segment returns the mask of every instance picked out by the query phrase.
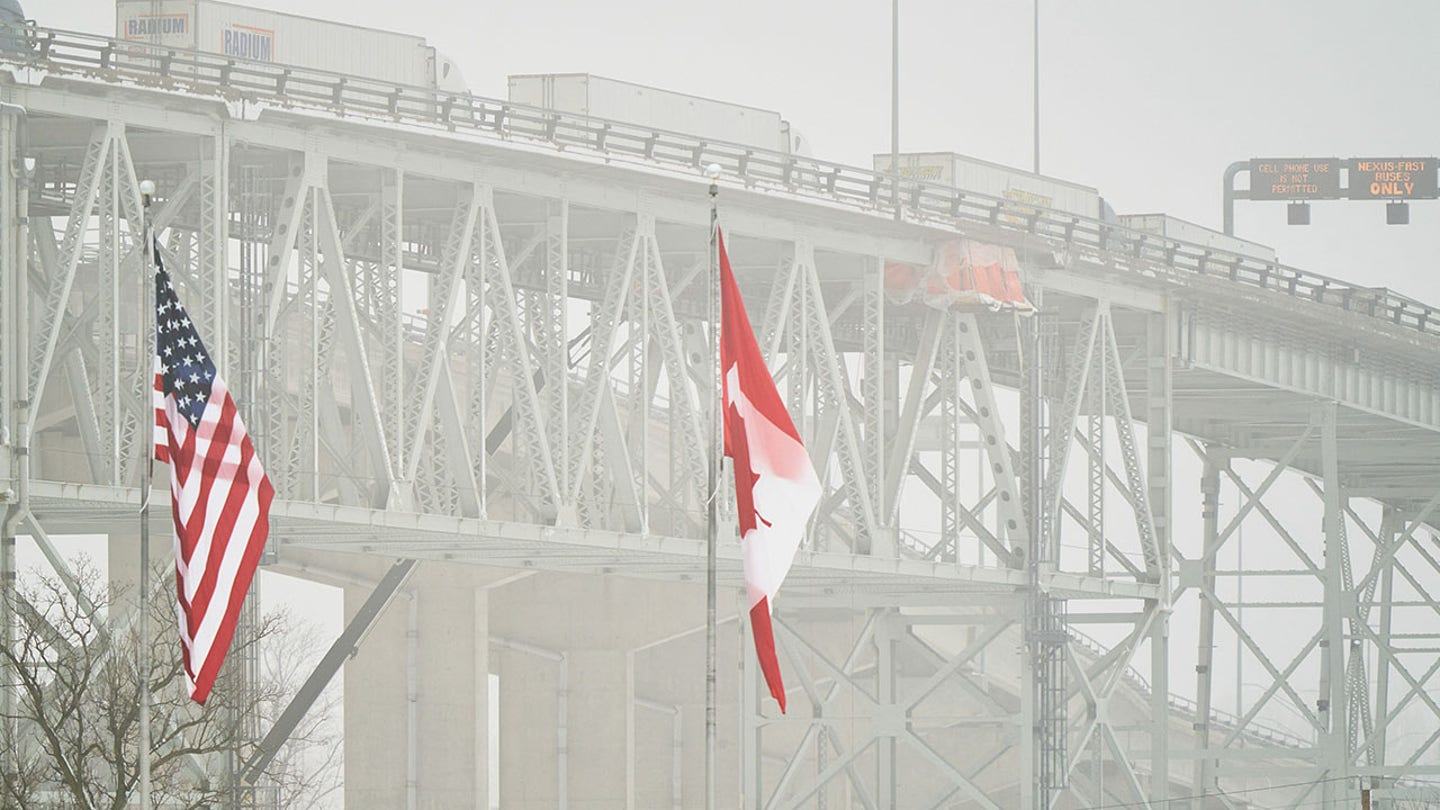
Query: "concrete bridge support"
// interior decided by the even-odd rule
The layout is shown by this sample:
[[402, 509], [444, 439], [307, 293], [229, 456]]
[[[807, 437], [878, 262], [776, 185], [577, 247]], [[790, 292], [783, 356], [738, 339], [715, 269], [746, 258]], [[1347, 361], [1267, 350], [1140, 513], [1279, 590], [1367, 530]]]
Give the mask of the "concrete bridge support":
[[[703, 807], [704, 731], [704, 585], [667, 583], [628, 578], [541, 573], [490, 592], [489, 611], [491, 666], [500, 683], [500, 806], [610, 810], [675, 806], [677, 767], [684, 787], [679, 807]], [[720, 628], [718, 798], [723, 807], [737, 801], [738, 633], [732, 617]], [[721, 618], [737, 616], [733, 594], [721, 593]]]
[[[450, 809], [488, 807], [489, 652], [487, 587], [508, 574], [484, 568], [432, 562], [421, 565], [374, 626], [345, 670], [344, 716], [346, 748], [345, 806], [349, 807]], [[354, 614], [384, 570], [383, 561], [347, 557], [340, 568], [327, 559], [331, 582], [344, 585], [346, 614]]]
[[[345, 667], [346, 806], [413, 808], [485, 808], [496, 789], [501, 807], [602, 809], [703, 806], [704, 733], [703, 587], [626, 578], [527, 573], [426, 561], [367, 634], [356, 656]], [[729, 805], [738, 799], [739, 635], [734, 601], [722, 593], [720, 661], [720, 802]], [[287, 554], [281, 566], [300, 575], [344, 586], [347, 615], [359, 608], [384, 570], [371, 559], [346, 556], [311, 562], [312, 554]], [[503, 707], [495, 720], [489, 716], [493, 705]]]

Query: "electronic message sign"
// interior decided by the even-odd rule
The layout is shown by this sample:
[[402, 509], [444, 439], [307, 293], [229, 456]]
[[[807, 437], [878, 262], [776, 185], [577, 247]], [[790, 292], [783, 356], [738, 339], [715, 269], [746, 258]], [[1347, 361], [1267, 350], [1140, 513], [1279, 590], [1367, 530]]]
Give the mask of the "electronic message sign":
[[1261, 159], [1257, 158], [1250, 161], [1250, 181], [1249, 200], [1292, 200], [1337, 199], [1341, 197], [1339, 170], [1340, 162], [1335, 158], [1283, 158]]
[[1432, 199], [1440, 195], [1440, 190], [1437, 186], [1437, 162], [1435, 158], [1352, 158], [1347, 163], [1348, 175], [1347, 196], [1352, 199], [1385, 199], [1389, 200]]

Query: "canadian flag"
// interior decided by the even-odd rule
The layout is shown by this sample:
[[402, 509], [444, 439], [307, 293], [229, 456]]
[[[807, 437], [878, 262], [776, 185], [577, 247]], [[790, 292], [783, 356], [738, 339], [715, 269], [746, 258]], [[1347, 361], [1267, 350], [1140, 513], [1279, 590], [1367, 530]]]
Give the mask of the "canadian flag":
[[813, 465], [764, 362], [731, 269], [722, 238], [718, 238], [722, 311], [720, 348], [723, 389], [724, 453], [733, 460], [738, 524], [756, 653], [768, 687], [783, 713], [787, 704], [777, 658], [770, 612], [776, 594], [791, 565], [809, 519], [820, 497], [820, 485]]

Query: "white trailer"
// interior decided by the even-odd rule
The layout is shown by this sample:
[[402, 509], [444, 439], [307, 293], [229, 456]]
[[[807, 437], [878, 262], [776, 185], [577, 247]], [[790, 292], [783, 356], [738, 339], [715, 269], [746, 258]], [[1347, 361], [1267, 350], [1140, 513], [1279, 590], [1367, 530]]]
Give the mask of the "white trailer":
[[583, 73], [512, 75], [508, 77], [508, 98], [511, 102], [565, 113], [691, 135], [711, 141], [735, 144], [765, 150], [803, 154], [807, 152], [801, 139], [791, 131], [790, 124], [776, 112]]
[[1218, 231], [1164, 214], [1127, 214], [1118, 217], [1118, 223], [1123, 227], [1173, 240], [1195, 244], [1212, 251], [1216, 260], [1227, 261], [1238, 255], [1267, 262], [1277, 262], [1277, 252], [1270, 247], [1231, 236]]
[[454, 62], [430, 46], [423, 37], [374, 29], [215, 0], [116, 0], [116, 38], [142, 43], [209, 52], [244, 60], [276, 63], [389, 82], [399, 85], [432, 88], [452, 92], [467, 92], [465, 82]]
[[[1005, 200], [1009, 217], [1020, 220], [1037, 206], [1095, 219], [1108, 220], [1113, 217], [1095, 188], [959, 154], [947, 152], [927, 152], [923, 153], [900, 153], [899, 158], [899, 175], [902, 180], [911, 180], [930, 185], [948, 186]], [[891, 171], [891, 155], [878, 153], [873, 159], [874, 171], [888, 175]]]

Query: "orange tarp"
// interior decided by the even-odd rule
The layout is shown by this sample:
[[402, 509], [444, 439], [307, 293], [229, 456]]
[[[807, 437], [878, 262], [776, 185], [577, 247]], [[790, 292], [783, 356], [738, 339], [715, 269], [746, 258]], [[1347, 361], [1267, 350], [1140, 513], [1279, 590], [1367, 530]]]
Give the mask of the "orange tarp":
[[1033, 312], [1033, 307], [1024, 297], [1019, 265], [1013, 249], [969, 240], [955, 240], [937, 246], [934, 260], [928, 268], [897, 262], [886, 262], [884, 269], [885, 288], [889, 297], [897, 303], [905, 303], [920, 298], [925, 304], [939, 308], [981, 306], [994, 310], [1011, 309], [1024, 313]]

